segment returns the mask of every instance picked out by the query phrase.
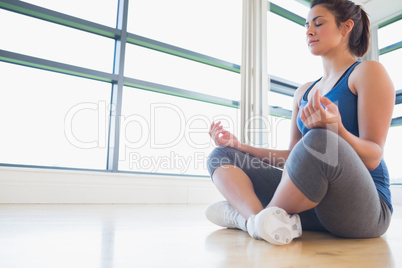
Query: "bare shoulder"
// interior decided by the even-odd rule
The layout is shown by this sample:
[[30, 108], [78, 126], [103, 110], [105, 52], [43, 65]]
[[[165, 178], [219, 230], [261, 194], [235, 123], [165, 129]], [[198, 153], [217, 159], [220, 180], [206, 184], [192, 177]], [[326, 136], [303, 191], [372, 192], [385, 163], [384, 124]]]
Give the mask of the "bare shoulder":
[[381, 72], [382, 72], [386, 71], [384, 67], [380, 62], [371, 60], [365, 60], [355, 67], [355, 69], [353, 73], [362, 75], [380, 71]]
[[[354, 71], [351, 74], [349, 78], [349, 86], [351, 90], [359, 94], [359, 91], [369, 88], [393, 88], [391, 80], [386, 70], [383, 65], [379, 62], [370, 60], [367, 60], [356, 66]], [[382, 85], [381, 87], [377, 86]]]
[[296, 90], [294, 96], [294, 103], [298, 105], [297, 106], [299, 105], [302, 97], [306, 91], [314, 82], [310, 81], [312, 82], [308, 82], [302, 85], [298, 88]]

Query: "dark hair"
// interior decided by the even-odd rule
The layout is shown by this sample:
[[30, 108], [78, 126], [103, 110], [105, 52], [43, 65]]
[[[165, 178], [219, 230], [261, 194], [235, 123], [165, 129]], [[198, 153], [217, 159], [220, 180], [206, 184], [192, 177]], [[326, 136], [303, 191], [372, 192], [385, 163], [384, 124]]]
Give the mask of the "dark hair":
[[369, 30], [370, 24], [367, 14], [359, 5], [355, 5], [352, 1], [346, 0], [313, 0], [310, 5], [310, 8], [321, 4], [325, 6], [335, 17], [337, 25], [339, 28], [341, 23], [346, 21], [349, 19], [353, 20], [354, 26], [349, 36], [349, 40], [348, 47], [351, 53], [357, 57], [361, 57], [365, 55], [368, 50], [369, 46], [370, 34]]

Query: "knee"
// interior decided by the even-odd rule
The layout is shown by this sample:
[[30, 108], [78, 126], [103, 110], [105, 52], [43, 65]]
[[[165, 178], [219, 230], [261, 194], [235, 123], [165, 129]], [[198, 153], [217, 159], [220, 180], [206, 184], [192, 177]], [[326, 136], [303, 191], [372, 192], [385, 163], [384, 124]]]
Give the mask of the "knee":
[[303, 138], [302, 140], [303, 144], [308, 146], [310, 148], [322, 153], [325, 153], [326, 150], [329, 149], [328, 146], [332, 145], [337, 143], [338, 141], [339, 136], [335, 133], [329, 130], [321, 128], [317, 128], [319, 129], [313, 129], [308, 132]]
[[308, 132], [302, 139], [300, 143], [305, 150], [309, 153], [315, 156], [337, 157], [339, 150], [339, 146], [341, 145], [340, 141], [340, 137], [335, 133], [329, 130], [319, 128], [321, 129], [313, 129]]
[[293, 149], [290, 156], [289, 156], [288, 160], [296, 158], [304, 164], [309, 165], [313, 165], [314, 161], [318, 161], [320, 163], [324, 163], [328, 164], [332, 166], [337, 166], [339, 157], [339, 136], [335, 133], [329, 130], [325, 129], [312, 129], [303, 137]]
[[217, 167], [224, 165], [233, 165], [235, 161], [234, 156], [237, 150], [233, 148], [229, 147], [221, 146], [220, 147], [216, 147], [210, 154], [207, 159], [207, 166], [209, 174], [212, 176], [212, 174]]

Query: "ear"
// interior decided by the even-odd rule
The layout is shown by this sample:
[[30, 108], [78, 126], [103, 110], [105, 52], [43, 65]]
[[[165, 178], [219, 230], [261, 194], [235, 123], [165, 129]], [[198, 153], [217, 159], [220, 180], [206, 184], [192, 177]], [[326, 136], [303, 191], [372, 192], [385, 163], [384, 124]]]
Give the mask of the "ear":
[[349, 19], [348, 20], [342, 23], [342, 34], [345, 36], [349, 34], [353, 28], [354, 27], [354, 23], [353, 20]]

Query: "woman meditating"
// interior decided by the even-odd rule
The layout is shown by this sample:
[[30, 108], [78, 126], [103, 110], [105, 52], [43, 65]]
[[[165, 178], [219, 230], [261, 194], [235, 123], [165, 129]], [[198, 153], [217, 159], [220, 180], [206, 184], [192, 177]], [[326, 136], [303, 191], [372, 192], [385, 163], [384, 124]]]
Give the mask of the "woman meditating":
[[307, 44], [312, 54], [322, 58], [323, 76], [315, 82], [309, 82], [297, 88], [294, 97], [289, 150], [275, 150], [253, 147], [242, 143], [231, 133], [225, 130], [219, 122], [212, 123], [209, 134], [218, 147], [208, 157], [208, 167], [213, 183], [227, 200], [210, 205], [206, 211], [207, 218], [217, 225], [247, 231], [254, 239], [262, 239], [272, 244], [279, 245], [287, 244], [302, 234], [302, 230], [326, 231], [341, 237], [352, 238], [371, 238], [380, 236], [386, 232], [391, 220], [392, 208], [387, 167], [383, 159], [383, 150], [391, 120], [395, 99], [394, 87], [384, 67], [377, 61], [358, 61], [369, 49], [369, 21], [366, 12], [349, 0], [316, 0], [311, 3], [305, 26]]

